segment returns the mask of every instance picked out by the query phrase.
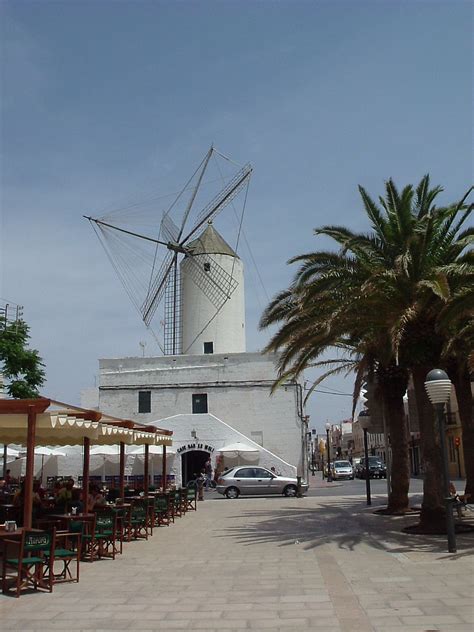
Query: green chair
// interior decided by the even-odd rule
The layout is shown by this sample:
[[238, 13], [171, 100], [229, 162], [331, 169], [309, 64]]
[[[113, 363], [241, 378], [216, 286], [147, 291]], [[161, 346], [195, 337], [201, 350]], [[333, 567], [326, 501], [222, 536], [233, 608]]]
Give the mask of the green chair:
[[187, 491], [185, 500], [186, 504], [186, 511], [191, 510], [197, 511], [197, 488], [195, 487], [189, 487], [191, 488], [187, 488], [186, 493]]
[[145, 500], [135, 500], [132, 505], [129, 523], [129, 535], [128, 539], [137, 539], [141, 538], [148, 539], [149, 532], [148, 515], [148, 506]]
[[117, 514], [108, 508], [102, 508], [96, 511], [95, 534], [95, 541], [96, 551], [99, 558], [108, 557], [115, 559], [115, 556], [118, 551], [117, 546]]
[[173, 519], [176, 517], [181, 517], [183, 513], [182, 508], [181, 500], [179, 490], [173, 490], [169, 492], [170, 503], [171, 503]]
[[12, 583], [15, 588], [15, 597], [19, 597], [23, 588], [32, 588], [36, 590], [40, 587], [52, 592], [54, 580], [52, 568], [54, 564], [55, 534], [55, 528], [52, 532], [24, 529], [19, 540], [3, 539], [2, 592], [7, 594], [10, 590], [8, 583]]
[[[50, 555], [46, 554], [49, 564], [49, 571], [52, 575], [51, 579], [52, 583], [64, 582], [79, 581], [80, 562], [82, 545], [82, 531], [69, 532], [55, 532], [55, 544], [53, 552], [53, 559], [50, 559]], [[56, 572], [54, 564], [60, 562], [62, 565], [60, 572]], [[75, 575], [71, 571], [71, 567], [75, 561]]]
[[169, 526], [171, 520], [168, 505], [168, 499], [164, 496], [157, 496], [155, 499], [154, 515], [155, 519], [155, 526], [159, 526], [164, 525]]

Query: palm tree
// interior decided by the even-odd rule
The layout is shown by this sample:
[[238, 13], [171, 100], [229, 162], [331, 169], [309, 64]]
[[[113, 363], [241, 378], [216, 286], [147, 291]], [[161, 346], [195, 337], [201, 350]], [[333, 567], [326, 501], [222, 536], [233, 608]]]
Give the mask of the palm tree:
[[439, 441], [436, 433], [432, 410], [425, 395], [423, 382], [428, 369], [438, 363], [444, 341], [442, 333], [436, 329], [436, 319], [440, 311], [450, 301], [449, 284], [455, 282], [467, 285], [466, 276], [469, 272], [463, 253], [470, 243], [472, 231], [460, 231], [470, 212], [464, 205], [467, 194], [458, 204], [438, 210], [434, 203], [442, 188], [429, 189], [429, 177], [425, 175], [415, 191], [411, 185], [399, 192], [392, 180], [387, 181], [385, 197], [376, 204], [363, 188], [359, 187], [365, 210], [371, 222], [372, 232], [366, 235], [353, 233], [345, 227], [329, 226], [316, 230], [315, 234], [333, 237], [341, 248], [339, 253], [316, 252], [292, 259], [302, 264], [290, 289], [276, 297], [264, 313], [261, 326], [283, 323], [266, 348], [273, 350], [283, 349], [280, 368], [281, 375], [298, 374], [332, 345], [344, 345], [348, 339], [355, 343], [359, 360], [372, 357], [378, 369], [391, 436], [406, 456], [400, 460], [405, 464], [408, 452], [407, 433], [401, 421], [402, 406], [392, 368], [412, 372], [420, 421], [425, 475], [422, 526], [441, 515], [443, 509]]
[[[267, 346], [267, 351], [283, 350], [280, 357], [280, 381], [297, 376], [306, 368], [313, 367], [329, 369], [313, 385], [313, 389], [327, 377], [338, 373], [356, 371], [354, 395], [356, 401], [363, 379], [376, 375], [378, 383], [377, 393], [381, 400], [390, 432], [395, 467], [387, 510], [396, 514], [405, 511], [408, 507], [409, 472], [408, 457], [408, 434], [403, 402], [403, 397], [406, 391], [408, 378], [406, 370], [396, 366], [387, 331], [387, 326], [383, 327], [371, 316], [382, 313], [378, 307], [370, 305], [373, 297], [363, 289], [370, 281], [368, 270], [370, 259], [360, 254], [363, 264], [354, 254], [318, 252], [300, 256], [291, 261], [302, 264], [292, 286], [278, 295], [267, 308], [262, 316], [261, 327], [279, 323], [283, 324]], [[342, 353], [342, 357], [330, 360], [319, 360], [321, 356], [332, 348]], [[335, 230], [331, 229], [333, 236], [339, 238]]]

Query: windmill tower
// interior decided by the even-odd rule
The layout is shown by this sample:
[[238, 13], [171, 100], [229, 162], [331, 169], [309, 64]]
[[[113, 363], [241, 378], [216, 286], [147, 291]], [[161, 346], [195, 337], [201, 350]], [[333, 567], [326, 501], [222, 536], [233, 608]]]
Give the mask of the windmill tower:
[[[221, 181], [220, 187], [210, 199], [203, 197], [202, 190], [207, 183], [204, 178], [210, 167], [211, 159], [223, 158], [228, 163], [236, 165], [212, 146], [178, 196], [163, 214], [156, 235], [136, 230], [134, 222], [143, 209], [141, 203], [134, 203], [111, 212], [99, 219], [84, 215], [91, 223], [124, 287], [146, 326], [153, 332], [155, 339], [164, 355], [245, 352], [243, 265], [236, 253], [214, 228], [213, 219], [231, 204], [238, 220], [237, 244], [240, 233], [252, 168], [249, 164], [232, 168], [232, 173], [225, 178], [219, 166], [219, 178], [210, 182]], [[162, 301], [164, 306], [162, 341], [153, 331], [151, 323]], [[234, 202], [241, 192], [245, 192], [240, 218], [238, 218]], [[151, 225], [156, 226], [156, 210], [153, 204]]]
[[[188, 244], [193, 260], [185, 256], [180, 265], [181, 290], [182, 354], [219, 353], [240, 353], [246, 351], [245, 338], [245, 309], [243, 263], [236, 253], [222, 237], [210, 222], [200, 237]], [[195, 281], [195, 268], [196, 264], [208, 275], [214, 274], [215, 287], [204, 293]], [[228, 285], [228, 279], [232, 279], [235, 289], [230, 293], [222, 299], [222, 289]], [[226, 274], [220, 279], [222, 269]], [[216, 302], [220, 303], [216, 310]]]

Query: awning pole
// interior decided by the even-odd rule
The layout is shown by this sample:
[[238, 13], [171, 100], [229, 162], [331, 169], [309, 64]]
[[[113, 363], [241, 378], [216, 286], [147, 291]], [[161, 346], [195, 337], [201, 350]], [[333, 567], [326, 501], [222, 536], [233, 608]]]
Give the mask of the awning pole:
[[166, 471], [167, 469], [166, 464], [167, 456], [166, 451], [166, 447], [167, 446], [163, 445], [163, 449], [162, 468], [162, 488], [164, 493], [166, 490], [166, 482], [167, 484], [166, 477]]
[[144, 489], [145, 495], [148, 495], [149, 487], [149, 445], [145, 443], [144, 474]]
[[124, 499], [125, 489], [125, 481], [124, 477], [125, 463], [125, 443], [120, 441], [120, 477], [119, 481], [120, 493], [120, 498]]
[[84, 450], [83, 459], [83, 495], [82, 493], [83, 501], [83, 512], [88, 514], [88, 508], [89, 504], [88, 500], [89, 494], [89, 481], [90, 459], [90, 439], [87, 437], [83, 437], [83, 446]]
[[26, 473], [24, 483], [24, 503], [23, 526], [28, 529], [32, 527], [33, 490], [34, 464], [35, 437], [36, 429], [36, 411], [33, 406], [28, 406], [27, 448], [26, 467]]

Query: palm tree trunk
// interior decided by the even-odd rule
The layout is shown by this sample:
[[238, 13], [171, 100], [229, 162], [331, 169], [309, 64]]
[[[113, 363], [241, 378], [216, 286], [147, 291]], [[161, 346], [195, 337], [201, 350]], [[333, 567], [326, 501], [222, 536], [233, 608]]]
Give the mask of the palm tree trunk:
[[462, 440], [466, 479], [465, 493], [470, 495], [474, 499], [474, 426], [473, 403], [469, 370], [466, 361], [462, 361], [455, 364], [450, 364], [447, 369], [449, 376], [455, 387], [457, 401], [462, 430]]
[[392, 456], [391, 481], [391, 488], [388, 499], [388, 505], [384, 513], [397, 514], [406, 512], [409, 508], [409, 500], [408, 496], [410, 480], [409, 455], [409, 441], [408, 422], [405, 412], [403, 399], [408, 385], [408, 376], [406, 371], [397, 366], [392, 365], [384, 369], [380, 368], [378, 374], [384, 413], [390, 438], [390, 444]]
[[443, 532], [445, 528], [445, 511], [443, 495], [443, 467], [439, 431], [435, 421], [434, 410], [426, 394], [424, 384], [426, 376], [431, 367], [419, 365], [413, 368], [412, 372], [416, 405], [419, 420], [422, 463], [424, 479], [423, 484], [423, 497], [419, 528], [423, 531]]

